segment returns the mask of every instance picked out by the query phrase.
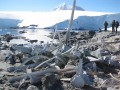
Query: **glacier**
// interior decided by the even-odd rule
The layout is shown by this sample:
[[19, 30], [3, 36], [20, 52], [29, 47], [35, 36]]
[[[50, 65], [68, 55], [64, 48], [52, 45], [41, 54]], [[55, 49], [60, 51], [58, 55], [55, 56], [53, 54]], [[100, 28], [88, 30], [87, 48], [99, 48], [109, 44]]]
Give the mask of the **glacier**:
[[[70, 19], [71, 11], [72, 10], [56, 10], [58, 11], [41, 12], [26, 12], [10, 11], [0, 11], [0, 28], [6, 28], [15, 27], [19, 27], [28, 26], [32, 24], [38, 25], [38, 28], [52, 28], [52, 29], [56, 27], [57, 25], [57, 29], [67, 29], [69, 20]], [[74, 20], [73, 24], [72, 29], [80, 29], [85, 30], [83, 29], [92, 30], [98, 30], [98, 28], [104, 28], [103, 24], [105, 20], [106, 21], [107, 21], [109, 25], [108, 27], [112, 27], [110, 26], [112, 21], [112, 20], [116, 20], [120, 22], [120, 13], [109, 13], [101, 12], [85, 11], [75, 10]]]

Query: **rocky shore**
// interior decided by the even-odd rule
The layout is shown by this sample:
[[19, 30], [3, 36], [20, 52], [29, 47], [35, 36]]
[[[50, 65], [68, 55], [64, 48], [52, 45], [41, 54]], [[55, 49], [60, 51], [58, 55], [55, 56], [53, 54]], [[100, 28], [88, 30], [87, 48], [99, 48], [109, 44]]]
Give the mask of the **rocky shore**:
[[[120, 33], [105, 32], [85, 31], [73, 31], [70, 33], [71, 35], [68, 42], [66, 42], [66, 31], [59, 31], [55, 33], [51, 33], [48, 37], [55, 39], [59, 40], [58, 41], [57, 43], [53, 43], [52, 41], [48, 43], [44, 43], [44, 41], [41, 41], [39, 45], [35, 45], [33, 44], [39, 41], [35, 40], [26, 40], [30, 43], [28, 44], [12, 44], [8, 43], [14, 38], [21, 38], [19, 37], [10, 35], [10, 34], [0, 36], [1, 41], [0, 42], [0, 90], [120, 90]], [[3, 41], [7, 41], [4, 44]]]

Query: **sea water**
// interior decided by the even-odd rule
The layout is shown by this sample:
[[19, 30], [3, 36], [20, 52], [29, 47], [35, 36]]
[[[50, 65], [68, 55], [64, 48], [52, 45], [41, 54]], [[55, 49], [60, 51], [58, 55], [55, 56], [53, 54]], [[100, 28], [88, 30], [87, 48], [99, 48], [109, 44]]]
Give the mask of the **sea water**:
[[[16, 36], [24, 37], [29, 40], [33, 40], [44, 41], [46, 44], [46, 42], [50, 42], [53, 40], [47, 36], [51, 34], [49, 33], [54, 31], [51, 29], [1, 29], [0, 31], [0, 35], [10, 34]], [[29, 43], [23, 39], [19, 38], [21, 39], [14, 39], [9, 42], [11, 43], [20, 44], [24, 44]], [[20, 31], [25, 31], [25, 33], [20, 33]]]

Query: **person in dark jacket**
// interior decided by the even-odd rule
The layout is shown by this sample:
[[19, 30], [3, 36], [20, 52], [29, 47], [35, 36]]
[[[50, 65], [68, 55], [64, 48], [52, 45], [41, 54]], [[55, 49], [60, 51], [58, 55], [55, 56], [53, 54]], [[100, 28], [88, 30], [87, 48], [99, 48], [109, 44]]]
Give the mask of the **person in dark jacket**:
[[113, 20], [112, 23], [112, 32], [116, 31], [115, 30], [115, 20]]
[[115, 23], [116, 32], [117, 34], [117, 30], [119, 26], [119, 22], [117, 20]]
[[104, 23], [104, 31], [107, 31], [108, 22], [106, 20]]

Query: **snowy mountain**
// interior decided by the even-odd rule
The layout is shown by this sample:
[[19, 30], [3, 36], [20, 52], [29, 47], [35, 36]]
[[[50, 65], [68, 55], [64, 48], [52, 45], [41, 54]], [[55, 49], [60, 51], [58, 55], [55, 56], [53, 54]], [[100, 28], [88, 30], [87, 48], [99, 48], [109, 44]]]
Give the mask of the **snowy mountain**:
[[[43, 12], [5, 12], [1, 11], [0, 14], [0, 28], [4, 28], [17, 27], [17, 26], [22, 27], [33, 25], [37, 25], [38, 28], [53, 28], [57, 26], [57, 29], [66, 29], [68, 27], [68, 23], [71, 15], [71, 10], [61, 10], [59, 11]], [[103, 21], [108, 21], [109, 26], [110, 28], [110, 25], [113, 19], [118, 20], [120, 23], [120, 13], [115, 13], [113, 14], [109, 13], [95, 12], [87, 11], [83, 11], [75, 10], [74, 20], [73, 24], [72, 29], [88, 29], [97, 30], [99, 28], [104, 28], [103, 23], [105, 22]]]
[[[72, 6], [70, 5], [65, 4], [67, 3], [63, 3], [61, 4], [54, 9], [53, 10], [53, 11], [64, 10], [72, 10]], [[75, 10], [85, 11], [83, 8], [76, 6]]]

